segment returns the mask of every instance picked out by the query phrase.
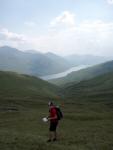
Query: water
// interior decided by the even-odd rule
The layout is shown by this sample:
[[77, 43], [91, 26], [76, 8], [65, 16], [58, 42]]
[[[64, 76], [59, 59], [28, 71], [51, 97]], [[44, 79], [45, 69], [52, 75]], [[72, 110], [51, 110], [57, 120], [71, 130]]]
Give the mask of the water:
[[63, 72], [55, 74], [47, 75], [48, 76], [44, 76], [40, 77], [44, 80], [47, 80], [59, 78], [67, 76], [68, 74], [74, 71], [76, 71], [89, 67], [89, 65], [81, 65], [79, 66], [73, 67]]

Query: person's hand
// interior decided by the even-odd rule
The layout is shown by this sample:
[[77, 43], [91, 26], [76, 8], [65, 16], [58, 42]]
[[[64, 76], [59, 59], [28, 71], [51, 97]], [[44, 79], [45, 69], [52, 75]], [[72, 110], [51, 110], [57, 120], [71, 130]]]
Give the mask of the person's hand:
[[46, 117], [48, 121], [49, 121], [49, 117]]

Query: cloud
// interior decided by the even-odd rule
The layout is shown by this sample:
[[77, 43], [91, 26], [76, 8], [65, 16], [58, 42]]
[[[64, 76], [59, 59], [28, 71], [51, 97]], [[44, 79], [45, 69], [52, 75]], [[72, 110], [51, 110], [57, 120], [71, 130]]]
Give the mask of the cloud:
[[[77, 23], [77, 19], [76, 21], [74, 17], [73, 23], [68, 24], [68, 27], [64, 28], [68, 21], [63, 21], [63, 24], [62, 22], [63, 18], [62, 17], [58, 17], [52, 24], [57, 30], [53, 31], [48, 30], [48, 32], [43, 34], [44, 35], [38, 35], [34, 37], [23, 35], [25, 34], [20, 34], [12, 32], [5, 28], [0, 28], [0, 40], [2, 41], [0, 44], [4, 44], [4, 45], [8, 43], [9, 45], [14, 47], [15, 46], [20, 49], [36, 49], [42, 51], [40, 52], [45, 52], [49, 51], [64, 55], [65, 54], [70, 54], [74, 53], [79, 54], [85, 54], [104, 55], [112, 55], [113, 57], [113, 46], [112, 42], [113, 36], [113, 22], [107, 22], [100, 20], [96, 20], [92, 21], [88, 20], [84, 20], [83, 22]], [[62, 26], [63, 30], [62, 31], [60, 27], [56, 28], [61, 22]], [[75, 16], [74, 13], [73, 16]], [[59, 15], [62, 16], [64, 15]]]
[[108, 4], [113, 4], [113, 0], [107, 0]]
[[29, 43], [30, 39], [28, 39], [28, 37], [23, 34], [19, 34], [8, 30], [7, 28], [2, 28], [1, 26], [0, 31], [0, 46], [8, 45], [14, 47], [19, 48], [23, 48], [21, 47], [25, 48], [27, 45], [29, 47], [30, 46]]
[[38, 41], [39, 41], [39, 37], [33, 37], [22, 34], [17, 33], [10, 31], [6, 28], [0, 27], [0, 45], [7, 45], [18, 48], [23, 49], [27, 49], [25, 48], [29, 49], [30, 47], [30, 49], [34, 48]]
[[76, 19], [76, 24], [75, 26], [71, 28], [67, 28], [66, 30], [58, 30], [50, 37], [49, 41], [51, 41], [51, 45], [48, 41], [48, 44], [52, 46], [48, 48], [50, 49], [54, 49], [56, 48], [58, 52], [63, 54], [65, 53], [69, 54], [70, 53], [85, 54], [90, 53], [88, 54], [103, 55], [113, 55], [113, 47], [112, 43], [113, 35], [113, 22], [105, 22], [101, 20], [89, 21], [91, 20], [86, 20], [78, 24]]
[[83, 22], [79, 25], [79, 29], [84, 31], [84, 30], [88, 32], [89, 31], [100, 32], [104, 32], [109, 30], [113, 30], [113, 22], [103, 22], [102, 20], [88, 21], [88, 20]]
[[22, 34], [18, 34], [13, 32], [11, 32], [6, 28], [1, 28], [0, 31], [0, 39], [5, 40], [16, 41], [21, 42], [25, 42], [26, 40], [26, 36]]
[[59, 27], [63, 26], [67, 27], [71, 27], [75, 26], [75, 14], [72, 13], [68, 11], [65, 11], [63, 12], [58, 16], [51, 21], [50, 23], [50, 27]]
[[35, 27], [36, 25], [36, 23], [31, 21], [27, 21], [29, 22], [25, 22], [24, 24], [29, 27]]

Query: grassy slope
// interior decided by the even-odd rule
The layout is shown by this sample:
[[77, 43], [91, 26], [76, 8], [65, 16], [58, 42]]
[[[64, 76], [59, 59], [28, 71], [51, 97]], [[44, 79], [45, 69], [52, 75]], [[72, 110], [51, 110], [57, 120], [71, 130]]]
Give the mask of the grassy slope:
[[100, 75], [104, 74], [108, 72], [112, 72], [113, 70], [113, 61], [108, 61], [110, 62], [99, 64], [101, 65], [96, 65], [92, 67], [89, 67], [85, 69], [83, 69], [79, 71], [73, 72], [68, 75], [65, 77], [57, 79], [49, 80], [49, 82], [50, 82], [57, 85], [64, 85], [68, 83], [70, 84], [72, 82], [76, 82], [76, 83], [84, 80], [93, 78], [99, 75]]
[[[9, 73], [5, 75], [1, 71], [0, 82], [0, 107], [0, 149], [3, 150], [63, 150], [109, 150], [113, 149], [113, 102], [108, 103], [94, 102], [87, 101], [87, 103], [82, 101], [77, 103], [74, 99], [67, 101], [67, 100], [59, 102], [62, 106], [62, 109], [64, 113], [64, 119], [60, 122], [59, 127], [59, 141], [52, 143], [46, 143], [48, 132], [48, 124], [42, 122], [42, 118], [48, 114], [48, 106], [47, 108], [48, 92], [51, 98], [50, 94], [54, 95], [52, 91], [53, 91], [54, 87], [39, 79], [32, 77]], [[16, 109], [9, 109], [7, 108], [16, 105], [21, 109], [14, 110]], [[42, 91], [42, 82], [44, 89], [45, 93], [40, 93], [39, 90]], [[50, 86], [51, 92], [46, 89]]]
[[55, 86], [38, 78], [26, 75], [23, 75], [11, 72], [2, 72], [1, 70], [0, 75], [0, 103], [11, 103], [11, 101], [15, 103], [23, 103], [23, 101], [29, 102], [30, 104], [30, 101], [35, 101], [37, 102], [42, 101], [46, 99], [49, 100], [50, 98], [54, 98], [58, 96], [57, 95], [58, 88]]
[[84, 81], [80, 81], [82, 82], [76, 84], [76, 83], [71, 84], [71, 85], [64, 88], [64, 95], [68, 97], [68, 98], [75, 99], [75, 100], [78, 99], [89, 100], [87, 99], [91, 100], [93, 99], [98, 101], [101, 100], [105, 100], [106, 102], [110, 100], [112, 100], [113, 96], [113, 72], [109, 73], [107, 73], [103, 75], [101, 75], [92, 79]]

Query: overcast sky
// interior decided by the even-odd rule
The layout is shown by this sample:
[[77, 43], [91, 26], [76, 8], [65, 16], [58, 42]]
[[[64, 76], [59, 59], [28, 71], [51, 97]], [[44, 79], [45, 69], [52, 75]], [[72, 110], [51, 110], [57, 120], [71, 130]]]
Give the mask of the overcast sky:
[[74, 54], [72, 53], [79, 54], [88, 54], [113, 56], [113, 0], [0, 0], [0, 46], [7, 45], [18, 48], [23, 50], [34, 49], [43, 52], [49, 51], [55, 53], [63, 55]]

